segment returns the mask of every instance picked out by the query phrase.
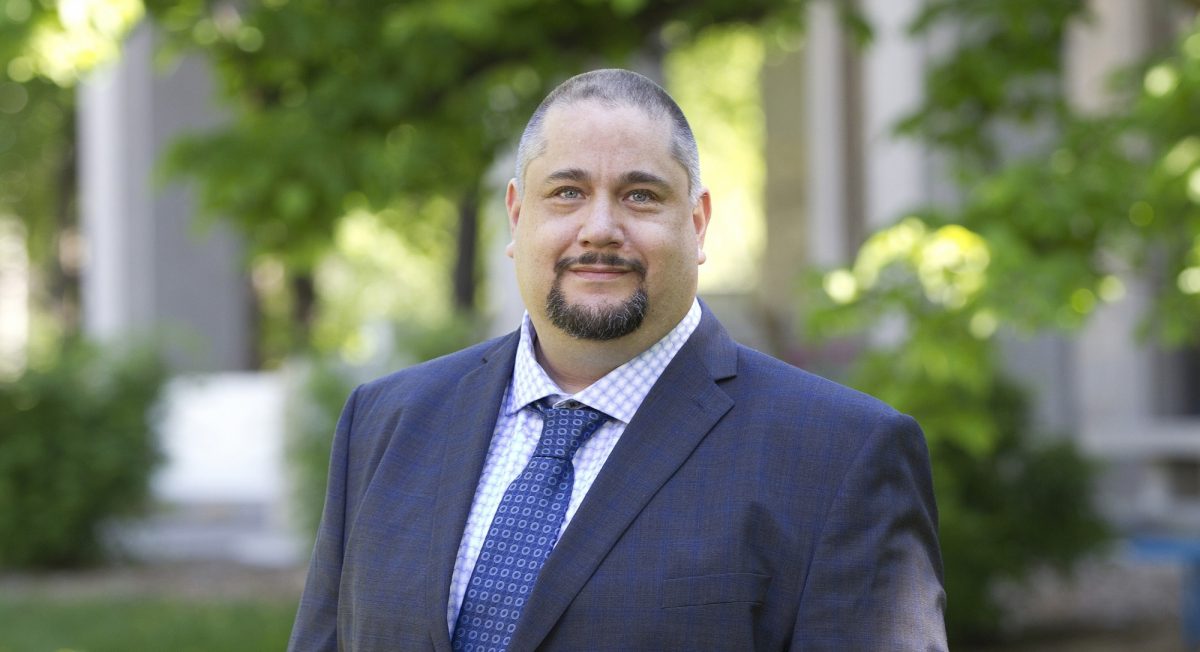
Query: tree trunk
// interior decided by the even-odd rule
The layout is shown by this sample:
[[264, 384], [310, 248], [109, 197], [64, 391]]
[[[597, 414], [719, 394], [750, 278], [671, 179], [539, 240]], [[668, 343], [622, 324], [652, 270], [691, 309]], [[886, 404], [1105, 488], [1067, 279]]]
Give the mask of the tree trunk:
[[459, 213], [459, 225], [453, 273], [453, 301], [456, 312], [465, 316], [473, 316], [476, 310], [476, 298], [478, 282], [476, 264], [478, 245], [479, 218], [478, 193], [477, 188], [472, 188], [461, 197], [458, 205]]
[[297, 330], [296, 335], [297, 339], [292, 346], [304, 346], [310, 343], [316, 312], [316, 293], [314, 280], [311, 271], [296, 272], [291, 278], [293, 305], [292, 321]]
[[54, 221], [52, 247], [47, 259], [48, 285], [52, 310], [66, 334], [77, 335], [81, 329], [80, 296], [80, 237], [76, 199], [78, 195], [78, 181], [75, 133], [76, 110], [72, 107], [69, 111], [66, 128], [70, 134], [64, 147], [58, 173], [58, 194], [53, 217]]

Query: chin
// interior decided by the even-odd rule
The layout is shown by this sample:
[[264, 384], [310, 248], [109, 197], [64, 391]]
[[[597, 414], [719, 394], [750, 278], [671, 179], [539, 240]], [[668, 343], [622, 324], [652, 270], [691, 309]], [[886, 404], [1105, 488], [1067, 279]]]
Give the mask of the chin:
[[558, 286], [552, 288], [546, 299], [546, 314], [552, 324], [577, 339], [600, 341], [616, 340], [637, 331], [643, 323], [648, 307], [648, 300], [645, 291], [640, 288], [625, 297], [606, 300], [581, 301], [567, 297]]

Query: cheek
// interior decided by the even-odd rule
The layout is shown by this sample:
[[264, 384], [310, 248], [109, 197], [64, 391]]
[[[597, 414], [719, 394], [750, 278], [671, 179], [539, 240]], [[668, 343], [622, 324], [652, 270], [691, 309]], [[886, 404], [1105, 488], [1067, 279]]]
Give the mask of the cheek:
[[518, 255], [523, 256], [526, 260], [556, 258], [574, 241], [568, 225], [545, 221], [535, 223], [531, 221], [522, 225], [514, 235], [513, 240], [514, 248]]
[[652, 250], [647, 250], [646, 262], [649, 276], [653, 279], [659, 279], [667, 285], [685, 278], [690, 274], [694, 275], [696, 271], [696, 256], [695, 243], [674, 233], [674, 240], [667, 242], [660, 242], [658, 247]]
[[523, 283], [534, 285], [549, 285], [554, 275], [553, 267], [557, 259], [552, 250], [543, 244], [526, 240], [517, 239], [511, 247], [512, 255], [517, 276]]

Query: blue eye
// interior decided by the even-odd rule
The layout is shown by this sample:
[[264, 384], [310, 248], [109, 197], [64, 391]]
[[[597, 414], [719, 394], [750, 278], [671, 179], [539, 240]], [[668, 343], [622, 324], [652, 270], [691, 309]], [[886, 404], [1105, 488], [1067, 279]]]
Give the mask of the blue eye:
[[645, 203], [653, 201], [654, 197], [652, 193], [644, 190], [635, 190], [629, 194], [629, 199], [636, 203]]
[[560, 198], [571, 200], [581, 198], [582, 194], [577, 188], [563, 188], [554, 193]]

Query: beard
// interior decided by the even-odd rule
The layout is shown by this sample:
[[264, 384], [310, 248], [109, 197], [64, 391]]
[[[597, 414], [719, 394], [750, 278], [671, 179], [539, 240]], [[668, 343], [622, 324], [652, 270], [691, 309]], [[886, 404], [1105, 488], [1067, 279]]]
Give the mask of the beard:
[[[594, 252], [588, 252], [578, 257], [562, 259], [555, 264], [556, 278], [546, 298], [546, 313], [552, 324], [576, 339], [604, 341], [620, 338], [637, 330], [643, 322], [648, 305], [648, 297], [644, 287], [646, 271], [642, 263], [621, 258], [613, 254], [600, 255]], [[625, 267], [636, 273], [642, 281], [632, 295], [618, 304], [592, 307], [568, 303], [562, 288], [562, 277], [568, 267], [578, 264], [591, 265], [599, 264], [616, 267]]]

